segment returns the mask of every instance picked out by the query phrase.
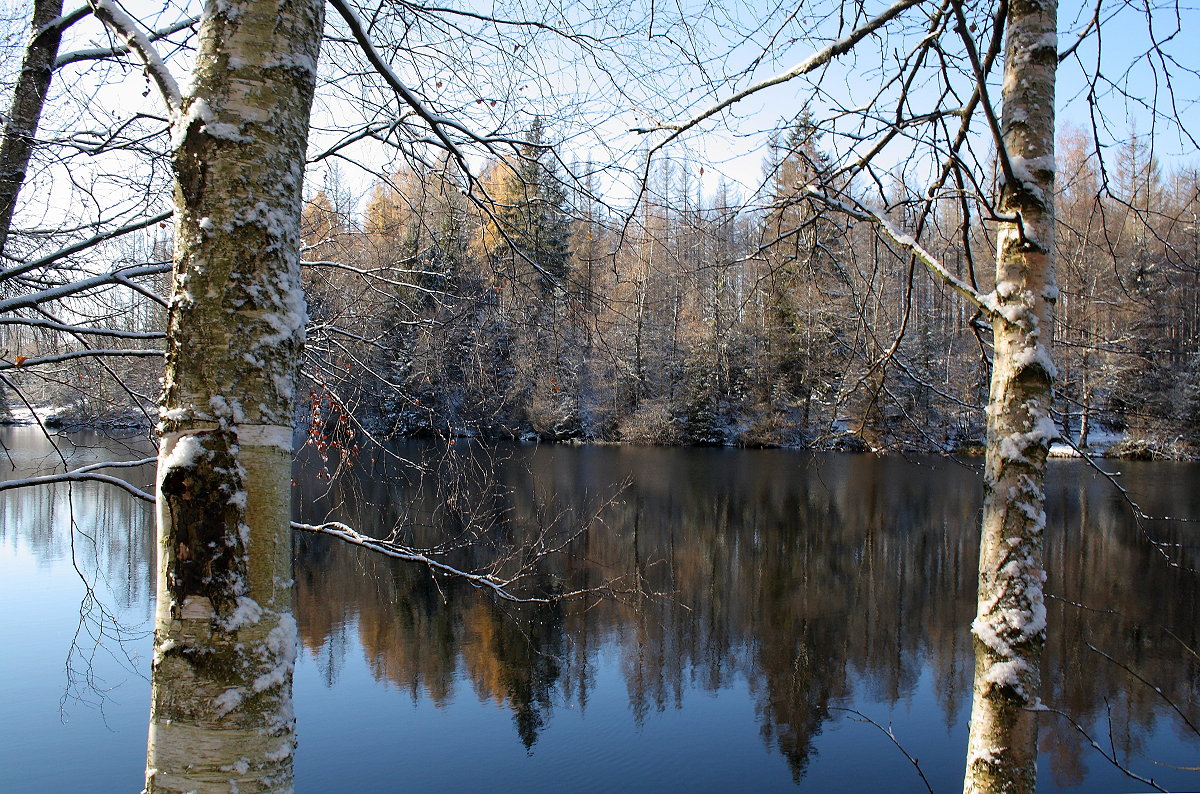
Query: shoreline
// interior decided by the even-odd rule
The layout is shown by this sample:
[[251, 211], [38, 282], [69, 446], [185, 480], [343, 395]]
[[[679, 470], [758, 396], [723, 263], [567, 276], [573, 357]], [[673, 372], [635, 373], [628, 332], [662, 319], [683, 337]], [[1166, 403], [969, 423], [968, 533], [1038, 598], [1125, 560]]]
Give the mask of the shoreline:
[[[654, 447], [688, 447], [720, 449], [780, 449], [798, 451], [868, 454], [882, 457], [911, 454], [934, 455], [948, 457], [983, 458], [985, 451], [984, 443], [974, 440], [958, 445], [941, 445], [910, 443], [911, 439], [873, 446], [861, 436], [847, 432], [820, 437], [810, 444], [767, 443], [741, 444], [728, 440], [723, 443], [689, 443], [681, 440], [663, 441], [648, 439], [612, 439], [577, 437], [558, 438], [542, 436], [530, 430], [518, 434], [506, 428], [504, 432], [486, 432], [457, 428], [447, 434], [426, 431], [408, 433], [386, 434], [370, 429], [361, 430], [381, 443], [395, 439], [460, 440], [471, 442], [510, 442], [522, 444], [547, 444], [569, 446]], [[1051, 445], [1049, 457], [1053, 459], [1074, 459], [1159, 460], [1200, 461], [1200, 446], [1186, 442], [1180, 437], [1167, 441], [1159, 439], [1131, 438], [1120, 432], [1102, 431], [1095, 434], [1098, 442], [1081, 450], [1073, 444], [1058, 440]], [[0, 418], [0, 427], [43, 427], [46, 431], [89, 432], [125, 436], [152, 434], [152, 425], [143, 414], [131, 414], [99, 420], [70, 419], [50, 409], [38, 410], [37, 416], [26, 407]], [[295, 429], [307, 431], [313, 426], [305, 421]]]

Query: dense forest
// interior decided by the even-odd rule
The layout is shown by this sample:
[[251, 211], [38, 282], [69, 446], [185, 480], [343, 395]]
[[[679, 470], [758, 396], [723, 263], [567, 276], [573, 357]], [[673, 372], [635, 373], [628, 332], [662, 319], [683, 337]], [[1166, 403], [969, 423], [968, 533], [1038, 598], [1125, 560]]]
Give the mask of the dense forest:
[[[762, 177], [753, 193], [710, 179], [700, 161], [661, 153], [649, 159], [635, 195], [626, 195], [602, 165], [564, 161], [553, 123], [536, 117], [510, 155], [478, 163], [478, 173], [465, 175], [454, 158], [397, 160], [364, 193], [330, 167], [323, 188], [308, 190], [301, 229], [309, 325], [301, 419], [318, 430], [341, 419], [378, 437], [429, 436], [668, 444], [813, 447], [865, 451], [912, 449], [968, 453], [982, 451], [992, 349], [990, 321], [911, 255], [829, 196], [875, 205], [903, 235], [916, 239], [954, 275], [985, 293], [995, 285], [988, 259], [996, 249], [996, 226], [959, 190], [932, 201], [904, 178], [912, 164], [898, 163], [887, 184], [848, 178], [818, 120], [805, 112], [781, 122], [762, 155]], [[1058, 368], [1053, 416], [1064, 439], [1093, 451], [1140, 457], [1194, 456], [1200, 437], [1200, 170], [1190, 161], [1159, 162], [1153, 138], [1133, 129], [1101, 159], [1087, 130], [1067, 123], [1057, 136], [1057, 301], [1053, 354]], [[57, 367], [9, 371], [4, 416], [39, 414], [56, 425], [154, 425], [173, 236], [161, 223], [100, 245], [115, 267], [145, 268], [136, 291], [122, 283], [65, 301], [69, 316], [109, 327], [112, 338], [96, 344], [63, 332], [64, 318], [0, 317], [0, 346], [14, 363], [62, 358]], [[993, 165], [992, 184], [971, 186], [976, 193], [994, 193], [999, 178]]]
[[[381, 436], [505, 437], [638, 443], [971, 451], [981, 448], [990, 360], [988, 323], [864, 224], [809, 197], [804, 189], [832, 169], [813, 122], [802, 116], [764, 152], [764, 189], [750, 197], [724, 185], [705, 195], [696, 163], [657, 159], [635, 210], [601, 200], [597, 177], [578, 164], [562, 165], [541, 123], [534, 125], [519, 156], [486, 166], [487, 202], [467, 201], [463, 176], [447, 159], [440, 167], [402, 167], [381, 177], [365, 198], [335, 183], [310, 194], [302, 217], [307, 297], [313, 323], [305, 373], [318, 427], [344, 417]], [[1200, 175], [1194, 164], [1163, 168], [1148, 138], [1132, 133], [1108, 165], [1091, 156], [1082, 130], [1066, 127], [1059, 140], [1057, 361], [1059, 368], [1055, 417], [1065, 438], [1086, 447], [1134, 456], [1191, 456], [1200, 438]], [[158, 358], [146, 357], [110, 379], [101, 360], [80, 359], [54, 377], [30, 376], [28, 385], [64, 424], [102, 424], [129, 418], [129, 386], [150, 409]], [[957, 275], [990, 290], [987, 255], [996, 245], [989, 224], [963, 223], [958, 202], [945, 198], [933, 214], [919, 215], [920, 198], [897, 179], [888, 213], [899, 229], [916, 233]], [[132, 337], [122, 347], [154, 347], [165, 313], [152, 300], [135, 298], [126, 305], [91, 307], [116, 317]], [[25, 356], [57, 352], [62, 335], [24, 325], [7, 329], [6, 347]], [[171, 242], [158, 229], [117, 254], [131, 262], [166, 256]]]
[[[311, 391], [321, 410], [349, 411], [373, 432], [401, 435], [477, 436], [625, 442], [969, 451], [981, 445], [991, 352], [988, 324], [900, 251], [845, 213], [833, 212], [805, 191], [833, 170], [812, 119], [802, 117], [764, 153], [762, 194], [744, 197], [724, 185], [705, 195], [696, 163], [661, 159], [635, 211], [599, 199], [595, 179], [568, 180], [543, 127], [535, 124], [519, 157], [487, 166], [487, 204], [468, 205], [455, 168], [402, 168], [381, 178], [363, 203], [335, 187], [312, 194], [304, 212], [305, 259], [338, 266], [309, 269], [307, 288], [315, 327], [339, 330], [316, 338], [309, 356]], [[1064, 436], [1084, 447], [1106, 447], [1118, 433], [1125, 437], [1115, 452], [1133, 455], [1191, 455], [1200, 436], [1200, 172], [1193, 166], [1163, 169], [1148, 139], [1133, 133], [1107, 166], [1089, 155], [1083, 132], [1067, 127], [1060, 136], [1058, 213], [1059, 301], [1055, 332], [1059, 376], [1054, 416]], [[888, 214], [897, 228], [920, 238], [957, 276], [990, 290], [984, 263], [996, 244], [989, 224], [965, 223], [957, 201], [946, 199], [924, 216], [915, 209], [921, 198], [897, 180]]]

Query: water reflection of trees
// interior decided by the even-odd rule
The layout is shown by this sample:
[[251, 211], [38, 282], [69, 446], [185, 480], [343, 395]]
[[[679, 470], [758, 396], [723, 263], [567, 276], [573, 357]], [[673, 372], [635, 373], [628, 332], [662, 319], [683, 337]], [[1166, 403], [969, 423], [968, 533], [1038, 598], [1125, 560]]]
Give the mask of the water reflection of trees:
[[[300, 541], [297, 592], [303, 644], [335, 674], [337, 638], [355, 629], [376, 677], [445, 704], [461, 674], [479, 697], [511, 708], [519, 738], [531, 747], [556, 702], [584, 710], [601, 648], [617, 649], [634, 719], [678, 706], [688, 688], [717, 691], [740, 677], [750, 683], [764, 739], [786, 757], [798, 779], [832, 707], [848, 702], [854, 686], [870, 686], [872, 696], [894, 703], [912, 694], [923, 667], [929, 666], [948, 727], [968, 700], [973, 659], [968, 629], [973, 611], [979, 492], [975, 473], [946, 462], [714, 450], [514, 449], [511, 462], [475, 468], [497, 473], [485, 487], [495, 512], [486, 533], [493, 544], [520, 544], [522, 532], [565, 507], [594, 503], [610, 484], [632, 477], [633, 484], [606, 513], [604, 524], [574, 541], [571, 556], [541, 561], [543, 580], [592, 587], [617, 573], [638, 572], [650, 590], [675, 593], [674, 599], [597, 600], [541, 608], [502, 606], [465, 586], [309, 537]], [[1045, 658], [1045, 701], [1106, 736], [1111, 720], [1119, 753], [1139, 753], [1155, 726], [1174, 719], [1160, 695], [1087, 647], [1089, 641], [1154, 683], [1195, 722], [1200, 721], [1200, 668], [1183, 647], [1197, 648], [1196, 575], [1168, 567], [1138, 533], [1110, 489], [1080, 467], [1070, 464], [1056, 468], [1048, 533], [1049, 591], [1092, 609], [1051, 601], [1052, 630]], [[334, 485], [324, 499], [329, 504], [371, 504], [369, 515], [352, 516], [359, 525], [385, 534], [397, 520], [389, 505], [418, 504], [400, 523], [427, 542], [436, 538], [435, 512], [445, 506], [445, 483], [419, 479], [398, 483], [376, 475]], [[1186, 485], [1196, 468], [1127, 468], [1127, 484], [1151, 511], [1196, 514], [1196, 503]], [[1047, 716], [1041, 740], [1060, 784], [1081, 779], [1089, 751], [1086, 741], [1062, 720]], [[1168, 540], [1188, 537], [1186, 526], [1155, 525], [1153, 531]]]
[[[151, 615], [155, 581], [153, 569], [154, 527], [152, 510], [125, 492], [97, 482], [77, 482], [0, 491], [0, 544], [26, 548], [38, 566], [48, 570], [67, 560], [76, 581], [64, 586], [79, 589], [78, 623], [63, 648], [64, 702], [104, 705], [109, 699], [111, 686], [103, 681], [118, 668], [126, 673], [137, 671], [141, 647], [147, 640], [146, 625]], [[7, 455], [0, 479], [15, 480], [62, 470], [57, 452], [40, 429], [7, 429], [2, 437]], [[145, 446], [88, 432], [56, 435], [54, 442], [75, 466], [103, 460], [144, 458]], [[129, 469], [122, 472], [144, 488], [154, 472]]]
[[[386, 535], [396, 525], [414, 543], [483, 541], [461, 550], [457, 562], [470, 566], [520, 546], [530, 526], [547, 525], [566, 506], [585, 516], [628, 476], [634, 480], [593, 531], [573, 541], [572, 554], [541, 562], [540, 582], [595, 587], [614, 575], [638, 571], [649, 589], [675, 593], [675, 599], [592, 600], [551, 607], [500, 605], [467, 586], [315, 537], [299, 537], [296, 594], [303, 642], [331, 683], [348, 648], [361, 645], [374, 676], [444, 705], [465, 682], [479, 696], [511, 710], [519, 739], [531, 747], [558, 704], [586, 710], [602, 650], [616, 651], [634, 719], [678, 707], [689, 688], [715, 692], [743, 678], [753, 695], [764, 739], [801, 775], [832, 706], [843, 705], [864, 685], [870, 695], [895, 704], [912, 693], [922, 669], [928, 668], [948, 727], [956, 722], [969, 693], [978, 493], [976, 474], [948, 463], [763, 452], [610, 448], [512, 449], [512, 460], [470, 459], [462, 468], [476, 476], [455, 480], [450, 462], [432, 464], [426, 476], [397, 480], [366, 469], [331, 485], [300, 478], [305, 510], [326, 505], [364, 531]], [[1200, 649], [1197, 577], [1190, 570], [1169, 567], [1134, 526], [1118, 494], [1081, 466], [1068, 462], [1052, 469], [1047, 554], [1049, 581], [1051, 633], [1044, 659], [1044, 699], [1116, 747], [1121, 757], [1143, 753], [1165, 763], [1194, 766], [1194, 759], [1157, 758], [1150, 737], [1188, 730], [1158, 693], [1088, 647], [1100, 649], [1163, 690], [1194, 724], [1200, 723], [1200, 666], [1187, 649]], [[87, 483], [0, 493], [0, 543], [27, 545], [36, 561], [73, 558], [91, 581], [107, 583], [107, 606], [135, 619], [149, 614], [154, 531], [148, 510], [119, 491]], [[1194, 516], [1200, 512], [1195, 465], [1122, 463], [1123, 481], [1151, 514]], [[1075, 784], [1098, 760], [1085, 739], [1057, 717], [1047, 716], [1041, 739], [1057, 784]], [[54, 457], [32, 437], [17, 439], [8, 478], [44, 474]], [[1195, 567], [1196, 528], [1192, 525], [1154, 523], [1146, 531], [1163, 542], [1186, 544], [1168, 555]], [[111, 458], [115, 451], [104, 439], [75, 436], [74, 454]]]
[[[152, 510], [124, 492], [94, 481], [41, 486], [0, 492], [0, 543], [13, 544], [23, 542], [40, 565], [70, 558], [87, 588], [103, 585], [106, 608], [148, 616], [154, 580], [152, 564], [154, 528]], [[30, 428], [5, 430], [5, 453], [0, 479], [13, 480], [62, 471], [58, 454], [41, 430]], [[144, 456], [146, 445], [133, 440], [112, 439], [93, 432], [55, 435], [54, 441], [75, 467], [100, 460], [136, 459]], [[122, 474], [144, 488], [153, 477], [153, 470], [147, 466], [147, 471], [125, 470]]]

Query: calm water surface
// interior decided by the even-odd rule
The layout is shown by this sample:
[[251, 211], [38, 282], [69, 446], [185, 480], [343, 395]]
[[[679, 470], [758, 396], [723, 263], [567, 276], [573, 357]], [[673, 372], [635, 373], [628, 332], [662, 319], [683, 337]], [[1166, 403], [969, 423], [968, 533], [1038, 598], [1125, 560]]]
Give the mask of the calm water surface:
[[[925, 791], [913, 766], [884, 732], [889, 728], [938, 792], [960, 790], [973, 661], [968, 627], [974, 611], [978, 473], [948, 461], [770, 451], [515, 447], [449, 452], [410, 444], [395, 451], [426, 468], [364, 455], [349, 474], [326, 480], [320, 459], [307, 456], [297, 468], [298, 514], [310, 520], [331, 514], [365, 531], [424, 543], [473, 544], [451, 556], [466, 567], [587, 525], [569, 544], [571, 555], [535, 565], [538, 584], [570, 589], [611, 583], [623, 596], [542, 607], [503, 604], [472, 588], [314, 536], [296, 538], [296, 609], [302, 646], [296, 674], [297, 790], [310, 792], [418, 790], [650, 791]], [[113, 487], [86, 485], [0, 493], [0, 792], [137, 791], [141, 787], [148, 702], [153, 533], [151, 512]], [[1198, 575], [1170, 565], [1133, 524], [1114, 490], [1076, 461], [1051, 465], [1048, 551], [1051, 632], [1045, 658], [1044, 701], [1067, 714], [1123, 763], [1170, 789], [1200, 791], [1200, 749], [1200, 660]], [[1041, 791], [1115, 792], [1148, 789], [1115, 770], [1063, 716], [1047, 715], [1042, 724]], [[1200, 517], [1200, 465], [1121, 462], [1122, 480], [1149, 513]], [[28, 477], [54, 464], [51, 448], [30, 429], [4, 430], [6, 477]], [[1169, 559], [1196, 565], [1197, 527], [1164, 521], [1146, 527]], [[77, 464], [146, 454], [90, 435], [59, 439]]]

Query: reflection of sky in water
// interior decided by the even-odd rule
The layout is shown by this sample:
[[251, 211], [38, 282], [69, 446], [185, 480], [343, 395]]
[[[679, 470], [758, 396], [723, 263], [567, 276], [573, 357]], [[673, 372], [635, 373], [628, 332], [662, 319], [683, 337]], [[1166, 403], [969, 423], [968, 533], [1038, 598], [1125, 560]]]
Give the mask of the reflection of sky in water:
[[[516, 624], [468, 588], [434, 587], [420, 569], [393, 566], [321, 539], [305, 538], [298, 551], [297, 606], [303, 643], [295, 682], [300, 744], [295, 767], [299, 791], [460, 790], [496, 787], [535, 790], [780, 790], [794, 787], [788, 753], [811, 791], [924, 790], [911, 765], [880, 729], [837, 707], [855, 709], [893, 731], [939, 792], [961, 787], [971, 650], [964, 633], [971, 614], [977, 489], [972, 472], [946, 464], [776, 452], [519, 449], [502, 474], [514, 516], [533, 509], [539, 489], [569, 503], [631, 473], [636, 479], [585, 552], [592, 563], [647, 565], [644, 574], [694, 607], [655, 603], [640, 616], [615, 604], [535, 614]], [[0, 700], [9, 719], [0, 721], [0, 789], [16, 791], [137, 791], [141, 784], [148, 707], [147, 638], [133, 638], [133, 669], [110, 641], [91, 657], [94, 687], [74, 690], [93, 702], [104, 691], [104, 712], [68, 698], [60, 719], [67, 659], [85, 591], [69, 555], [96, 585], [99, 600], [135, 632], [148, 626], [151, 608], [149, 511], [110, 489], [83, 484], [73, 488], [75, 531], [65, 489], [0, 493]], [[1116, 745], [1167, 763], [1196, 766], [1200, 744], [1166, 707], [1116, 667], [1080, 647], [1089, 639], [1172, 689], [1193, 722], [1198, 720], [1197, 666], [1161, 630], [1164, 623], [1195, 645], [1196, 577], [1164, 568], [1122, 521], [1107, 487], [1073, 464], [1056, 464], [1049, 523], [1050, 592], [1123, 612], [1119, 619], [1089, 617], [1052, 602], [1047, 701], [1064, 705], [1107, 742], [1104, 699], [1114, 709]], [[1040, 790], [1086, 781], [1079, 791], [1140, 790], [1051, 718], [1043, 734]], [[1197, 466], [1122, 463], [1128, 483], [1153, 511], [1197, 514]], [[381, 505], [422, 491], [364, 480], [331, 497]], [[1157, 767], [1135, 754], [1135, 767], [1171, 788], [1200, 790], [1200, 775]], [[100, 614], [93, 608], [82, 626], [95, 632]], [[87, 655], [96, 647], [84, 632], [78, 648]], [[87, 672], [87, 659], [76, 654], [71, 665]]]
[[[0, 720], [0, 789], [17, 792], [98, 791], [138, 791], [142, 785], [149, 701], [148, 660], [153, 595], [148, 561], [153, 529], [150, 511], [111, 489], [94, 484], [80, 484], [59, 488], [0, 493], [0, 628], [4, 637], [0, 660], [0, 699], [6, 719]], [[91, 583], [96, 599], [89, 599], [81, 575]]]

